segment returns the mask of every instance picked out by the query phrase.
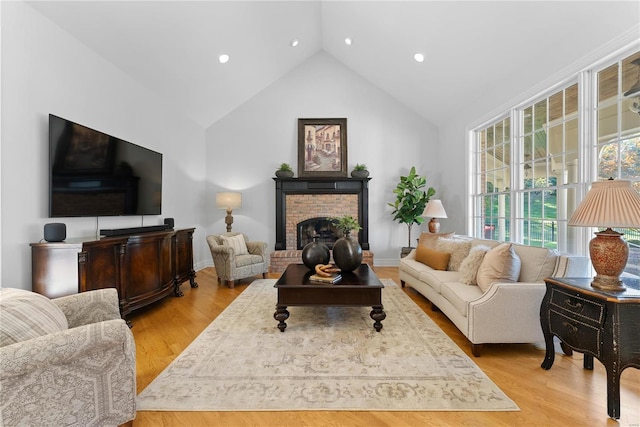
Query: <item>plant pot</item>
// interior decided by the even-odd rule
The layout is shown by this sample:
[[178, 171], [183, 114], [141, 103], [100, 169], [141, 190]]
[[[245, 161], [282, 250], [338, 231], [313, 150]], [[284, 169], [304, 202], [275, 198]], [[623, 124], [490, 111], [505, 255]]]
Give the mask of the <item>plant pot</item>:
[[369, 171], [367, 170], [354, 170], [351, 172], [351, 176], [354, 178], [367, 178], [369, 175]]
[[279, 170], [278, 169], [275, 173], [276, 177], [281, 178], [292, 178], [294, 174], [293, 171]]
[[330, 259], [330, 251], [328, 247], [324, 244], [318, 241], [318, 236], [313, 236], [313, 242], [306, 244], [302, 251], [302, 259], [305, 266], [311, 270], [314, 270], [316, 265], [321, 264], [327, 264]]
[[347, 233], [344, 237], [338, 239], [334, 242], [333, 249], [333, 258], [335, 263], [342, 271], [349, 272], [354, 270], [362, 263], [362, 249], [359, 243]]

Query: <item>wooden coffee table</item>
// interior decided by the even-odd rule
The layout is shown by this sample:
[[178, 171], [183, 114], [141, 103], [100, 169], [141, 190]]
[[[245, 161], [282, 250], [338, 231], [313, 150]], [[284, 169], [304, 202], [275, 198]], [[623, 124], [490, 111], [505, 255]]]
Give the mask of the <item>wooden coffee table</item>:
[[274, 318], [279, 322], [278, 327], [282, 333], [288, 325], [284, 322], [289, 318], [288, 306], [372, 306], [370, 315], [374, 322], [373, 326], [378, 333], [383, 327], [381, 321], [387, 317], [383, 309], [381, 297], [383, 285], [368, 264], [362, 264], [352, 272], [343, 272], [341, 280], [334, 284], [310, 281], [308, 277], [315, 273], [302, 264], [290, 264], [274, 286], [278, 292], [276, 308]]

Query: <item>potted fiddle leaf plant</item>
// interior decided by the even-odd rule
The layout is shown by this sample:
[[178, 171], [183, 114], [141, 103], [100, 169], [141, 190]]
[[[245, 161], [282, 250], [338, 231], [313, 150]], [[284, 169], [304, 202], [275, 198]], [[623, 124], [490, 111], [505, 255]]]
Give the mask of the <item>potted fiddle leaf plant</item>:
[[343, 235], [334, 242], [332, 250], [335, 264], [343, 271], [349, 272], [354, 270], [362, 263], [362, 249], [358, 241], [352, 238], [350, 234], [353, 231], [358, 231], [362, 228], [356, 219], [348, 215], [340, 217], [329, 218], [333, 224]]
[[276, 177], [281, 178], [292, 178], [294, 174], [293, 170], [289, 164], [287, 163], [281, 163], [281, 164], [275, 173]]
[[414, 224], [421, 224], [426, 220], [421, 216], [429, 200], [436, 192], [433, 187], [426, 188], [426, 178], [416, 173], [415, 167], [411, 167], [409, 174], [406, 176], [401, 176], [400, 181], [393, 191], [396, 196], [396, 200], [392, 203], [387, 204], [394, 209], [391, 213], [394, 220], [407, 225], [408, 231], [408, 248], [403, 248], [403, 250], [412, 248], [411, 243], [411, 231]]

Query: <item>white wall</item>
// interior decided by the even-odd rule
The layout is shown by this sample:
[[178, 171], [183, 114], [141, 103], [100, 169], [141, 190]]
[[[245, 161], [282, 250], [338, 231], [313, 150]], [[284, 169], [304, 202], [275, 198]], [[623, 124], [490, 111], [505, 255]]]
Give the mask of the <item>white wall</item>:
[[[2, 107], [1, 207], [2, 253], [2, 285], [31, 289], [31, 254], [29, 243], [41, 241], [43, 234], [43, 224], [50, 222], [66, 222], [68, 238], [96, 236], [96, 229], [161, 224], [164, 217], [174, 217], [177, 227], [197, 227], [194, 247], [196, 264], [201, 264], [208, 254], [204, 241], [204, 192], [205, 166], [203, 157], [204, 147], [204, 129], [183, 116], [149, 91], [22, 2], [2, 2]], [[63, 117], [164, 154], [163, 177], [163, 215], [148, 217], [74, 218], [48, 219], [48, 113]]]
[[[234, 231], [246, 232], [251, 238], [267, 241], [269, 251], [273, 250], [275, 243], [275, 195], [274, 172], [283, 161], [291, 164], [297, 174], [297, 118], [347, 118], [348, 140], [348, 172], [357, 162], [366, 164], [370, 172], [369, 208], [370, 212], [369, 241], [375, 256], [375, 265], [397, 265], [401, 247], [407, 244], [407, 226], [393, 222], [387, 202], [394, 201], [393, 191], [401, 175], [406, 175], [412, 165], [427, 177], [428, 184], [439, 190], [437, 155], [438, 145], [436, 128], [388, 95], [348, 69], [326, 53], [319, 53], [258, 94], [246, 103], [208, 128], [206, 134], [207, 184], [208, 215], [211, 221], [207, 233], [219, 233], [225, 230], [224, 211], [215, 209], [215, 192], [223, 190], [240, 190], [243, 194], [243, 208], [234, 212]], [[418, 237], [420, 229], [415, 225], [411, 239]]]

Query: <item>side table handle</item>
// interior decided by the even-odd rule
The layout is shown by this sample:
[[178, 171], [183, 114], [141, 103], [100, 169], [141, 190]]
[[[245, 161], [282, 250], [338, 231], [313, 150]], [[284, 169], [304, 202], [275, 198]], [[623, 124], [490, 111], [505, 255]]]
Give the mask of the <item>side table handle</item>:
[[572, 303], [572, 301], [570, 299], [566, 299], [565, 302], [566, 305], [574, 309], [579, 309], [583, 306], [582, 305], [580, 302]]
[[576, 326], [568, 322], [562, 322], [562, 325], [567, 329], [574, 334], [577, 333], [578, 329]]

